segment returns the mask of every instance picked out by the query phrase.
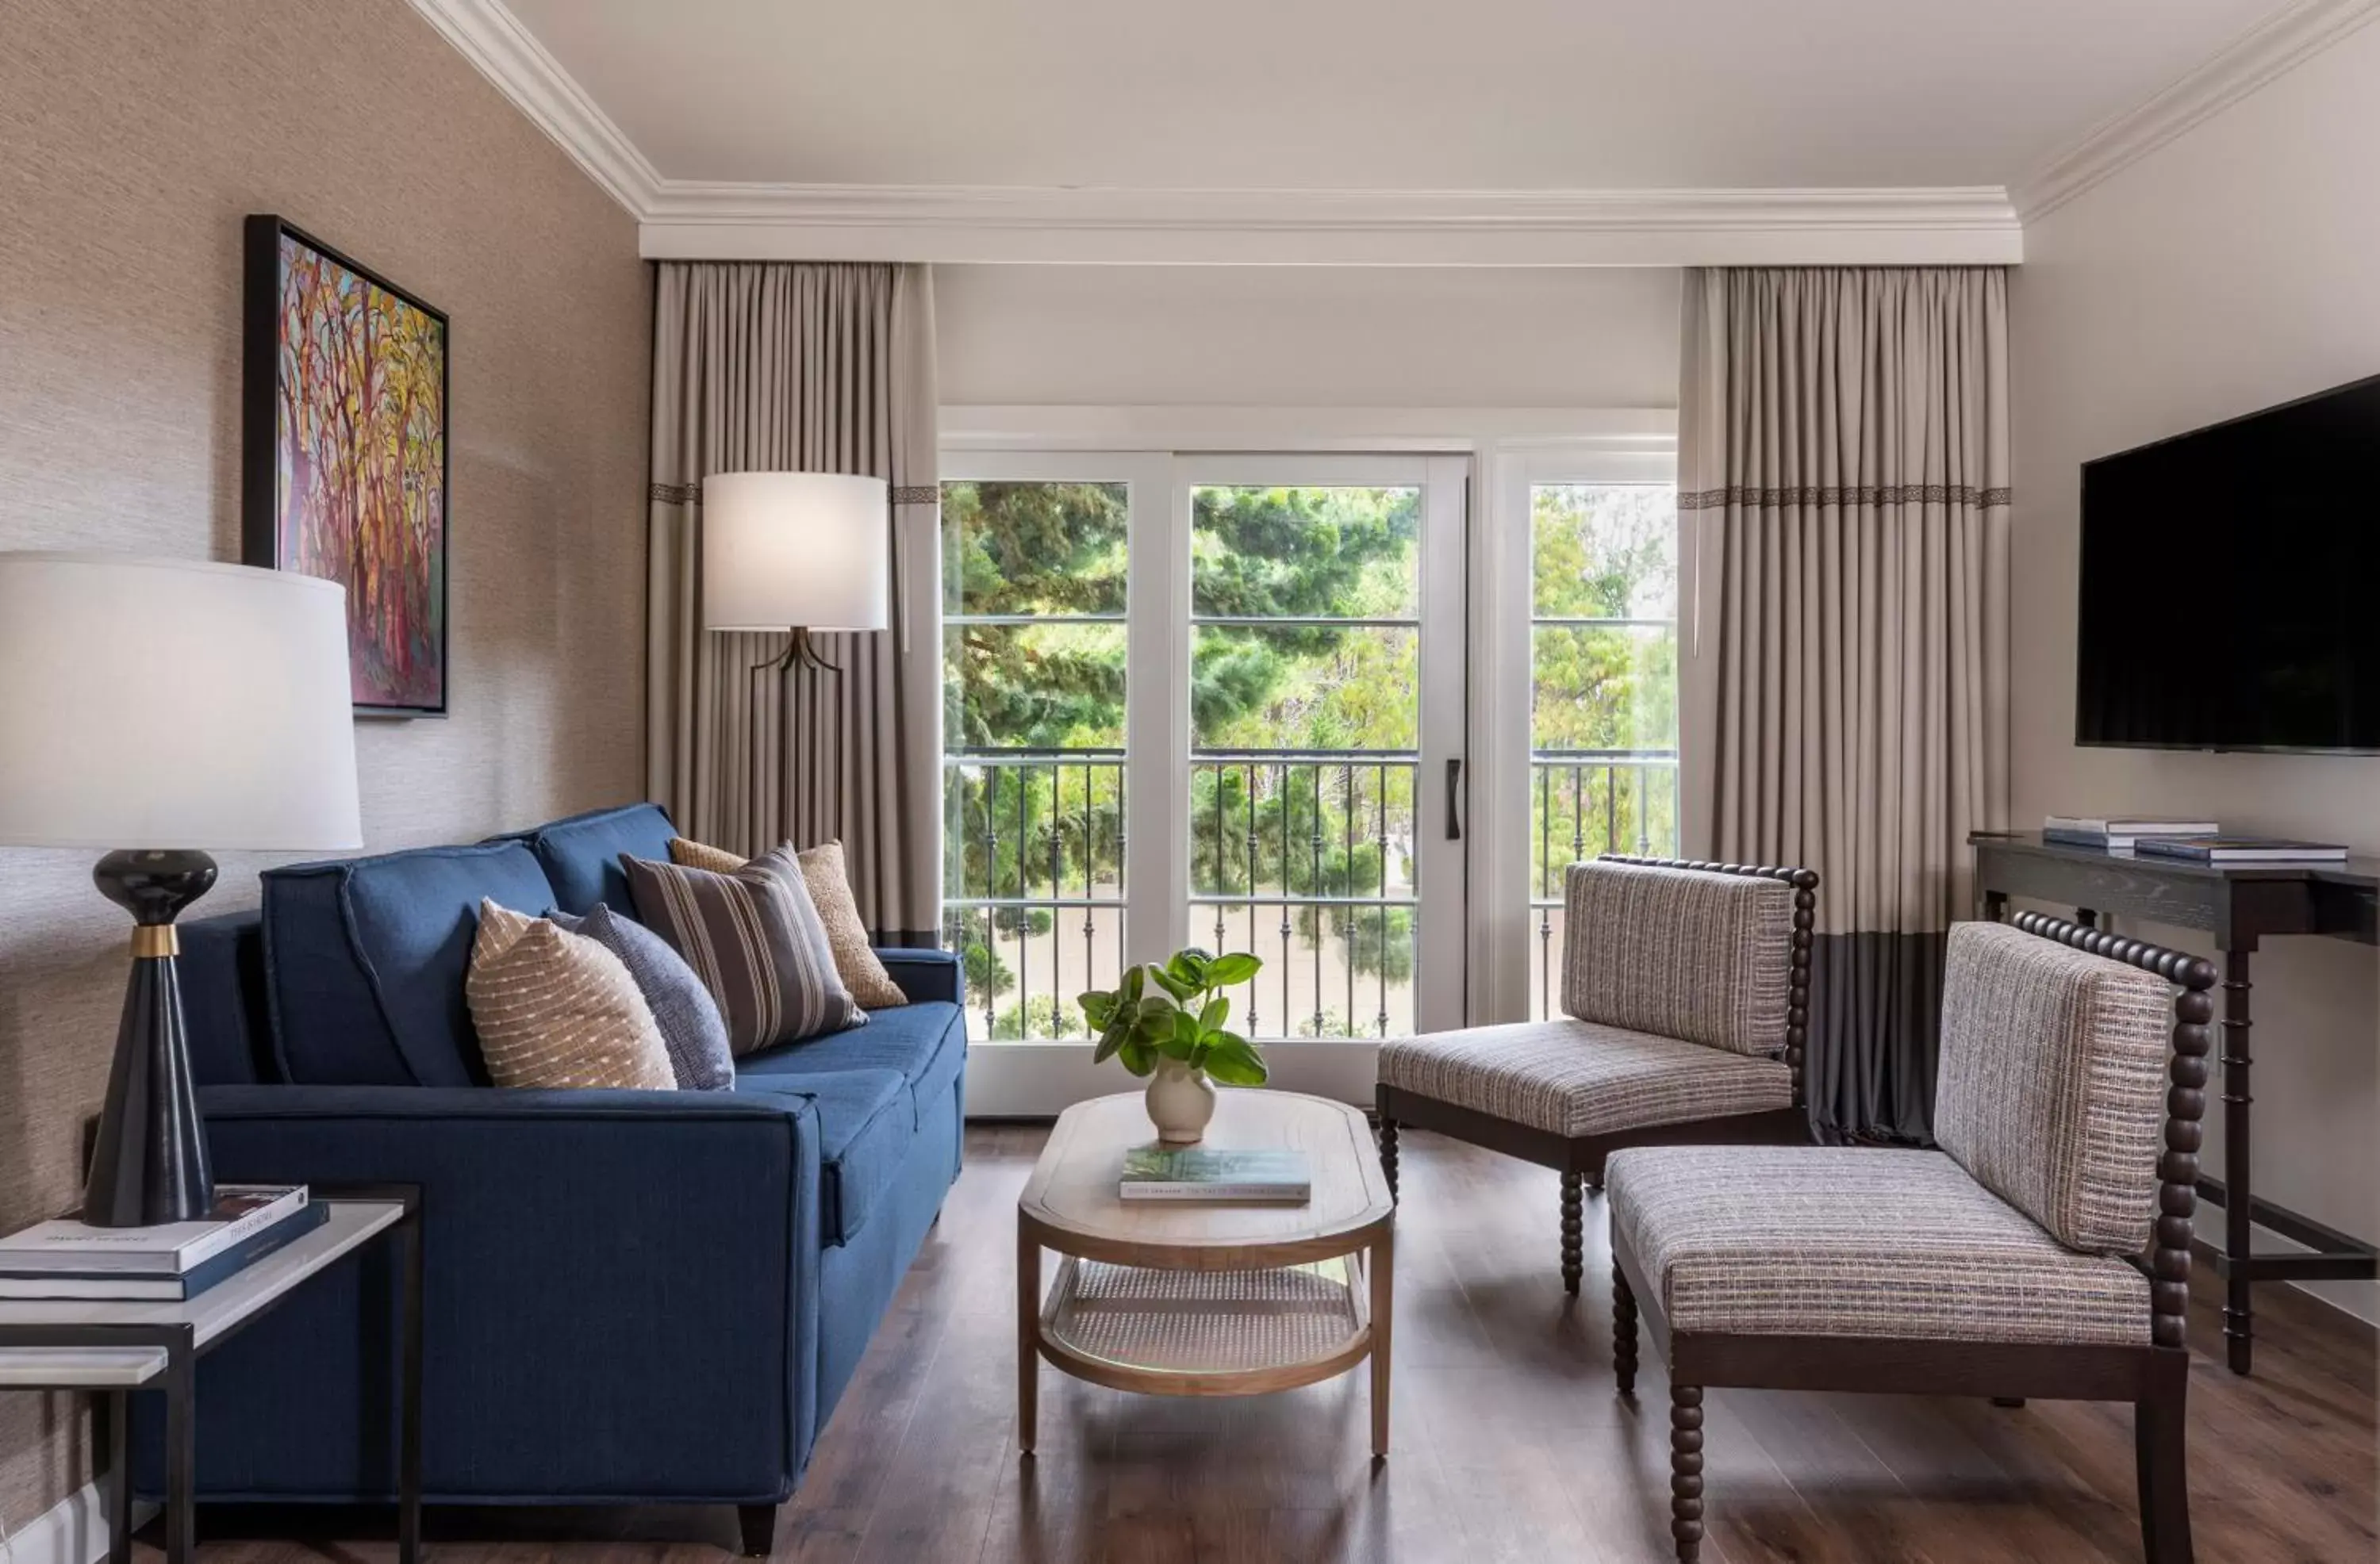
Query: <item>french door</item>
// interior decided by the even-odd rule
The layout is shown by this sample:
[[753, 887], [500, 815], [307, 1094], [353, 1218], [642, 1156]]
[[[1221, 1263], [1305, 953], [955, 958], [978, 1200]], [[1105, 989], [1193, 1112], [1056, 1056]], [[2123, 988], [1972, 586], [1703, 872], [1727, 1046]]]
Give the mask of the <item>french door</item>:
[[1232, 996], [1235, 1023], [1266, 1045], [1277, 1085], [1358, 1100], [1368, 1097], [1380, 1037], [1461, 1025], [1466, 1011], [1466, 515], [1469, 462], [1464, 456], [950, 453], [944, 455], [944, 940], [967, 964], [972, 1113], [1038, 1115], [1130, 1083], [1111, 1066], [1094, 1069], [1075, 995], [1185, 945], [1258, 955], [1264, 967]]

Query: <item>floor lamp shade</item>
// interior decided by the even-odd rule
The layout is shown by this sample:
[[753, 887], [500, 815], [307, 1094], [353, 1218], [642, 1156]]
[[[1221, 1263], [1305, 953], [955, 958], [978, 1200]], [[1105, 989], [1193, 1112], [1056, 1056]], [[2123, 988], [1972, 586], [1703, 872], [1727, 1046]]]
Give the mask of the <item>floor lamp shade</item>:
[[174, 920], [215, 880], [210, 850], [340, 851], [361, 846], [343, 589], [301, 574], [118, 555], [0, 552], [0, 844], [110, 848], [92, 871], [98, 889], [134, 916], [131, 972], [81, 1214], [93, 1226], [128, 1227], [195, 1219], [212, 1210], [213, 1189], [185, 1040]]
[[702, 570], [705, 626], [713, 631], [783, 632], [795, 627], [817, 632], [872, 631], [888, 627], [890, 589], [889, 489], [882, 478], [807, 472], [746, 472], [712, 475], [702, 485]]

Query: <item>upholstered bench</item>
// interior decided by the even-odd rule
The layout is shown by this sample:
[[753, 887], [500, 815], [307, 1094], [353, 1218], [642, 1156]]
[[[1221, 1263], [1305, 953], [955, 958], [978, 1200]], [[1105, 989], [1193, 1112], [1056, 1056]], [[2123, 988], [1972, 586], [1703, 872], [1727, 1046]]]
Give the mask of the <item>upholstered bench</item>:
[[1478, 1027], [1389, 1041], [1381, 1049], [1378, 1093], [1382, 1162], [1395, 1189], [1400, 1125], [1418, 1126], [1560, 1170], [1562, 1176], [1562, 1278], [1569, 1292], [1579, 1291], [1583, 1250], [1582, 1188], [1602, 1182], [1606, 1156], [1621, 1146], [1692, 1143], [1797, 1143], [1809, 1139], [1800, 1082], [1816, 875], [1810, 871], [1609, 855], [1566, 871], [1561, 1016], [1546, 1022]]
[[1669, 1147], [1627, 1149], [1609, 1159], [1615, 1373], [1622, 1394], [1633, 1393], [1640, 1308], [1670, 1368], [1674, 1535], [1678, 1558], [1694, 1564], [1702, 1534], [1702, 1394], [1711, 1386], [2132, 1401], [2145, 1552], [2157, 1564], [2191, 1558], [2183, 1439], [2188, 1356], [2184, 1319], [2213, 970], [2204, 960], [2028, 913], [2012, 926], [1958, 924], [1948, 942], [1935, 1124], [1939, 1149]]

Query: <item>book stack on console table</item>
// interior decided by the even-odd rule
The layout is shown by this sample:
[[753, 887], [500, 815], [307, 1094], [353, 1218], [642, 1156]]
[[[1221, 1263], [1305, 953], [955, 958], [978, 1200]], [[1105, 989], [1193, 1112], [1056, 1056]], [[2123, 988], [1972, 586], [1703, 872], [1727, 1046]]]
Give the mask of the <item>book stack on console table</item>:
[[214, 1206], [207, 1218], [188, 1222], [127, 1228], [91, 1227], [69, 1217], [44, 1222], [0, 1239], [0, 1299], [77, 1299], [114, 1302], [185, 1302], [221, 1283], [322, 1224], [328, 1208], [310, 1200], [305, 1185], [218, 1185]]
[[2046, 818], [2042, 834], [2045, 842], [2105, 849], [2113, 852], [2131, 852], [2143, 849], [2146, 842], [2166, 838], [2209, 837], [2221, 832], [2219, 824], [2212, 821], [2121, 817], [2106, 818], [2049, 816]]
[[2163, 837], [2141, 841], [2138, 851], [2143, 855], [2216, 866], [2327, 863], [2343, 862], [2350, 855], [2345, 844], [2209, 833], [2196, 836]]

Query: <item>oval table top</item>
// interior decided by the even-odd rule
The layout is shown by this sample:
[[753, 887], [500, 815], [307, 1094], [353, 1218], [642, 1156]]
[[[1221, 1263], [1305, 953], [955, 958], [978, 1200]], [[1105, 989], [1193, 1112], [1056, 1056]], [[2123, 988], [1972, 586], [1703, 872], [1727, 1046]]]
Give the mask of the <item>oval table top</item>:
[[1306, 1205], [1124, 1201], [1117, 1192], [1124, 1153], [1157, 1141], [1140, 1093], [1119, 1094], [1076, 1104], [1062, 1112], [1018, 1202], [1022, 1230], [1060, 1252], [1126, 1265], [1204, 1270], [1241, 1269], [1292, 1264], [1353, 1252], [1392, 1218], [1394, 1206], [1366, 1120], [1360, 1109], [1318, 1097], [1261, 1088], [1218, 1088], [1216, 1112], [1202, 1145], [1212, 1149], [1298, 1149], [1307, 1156], [1312, 1194]]

